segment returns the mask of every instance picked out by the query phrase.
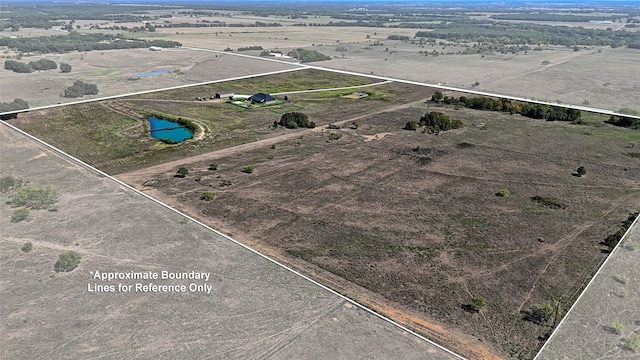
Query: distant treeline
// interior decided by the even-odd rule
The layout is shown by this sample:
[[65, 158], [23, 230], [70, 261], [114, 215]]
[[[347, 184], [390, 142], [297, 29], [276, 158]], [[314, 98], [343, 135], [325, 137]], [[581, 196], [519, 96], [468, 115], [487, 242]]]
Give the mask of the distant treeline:
[[[0, 113], [9, 112], [25, 109], [28, 109], [29, 107], [28, 103], [24, 99], [15, 98], [12, 102], [8, 103], [4, 102], [0, 104]], [[14, 118], [17, 118], [17, 114], [6, 114], [4, 115], [0, 115], [0, 120], [6, 120]]]
[[451, 41], [469, 41], [485, 43], [495, 42], [507, 45], [536, 44], [543, 44], [573, 46], [579, 45], [588, 46], [602, 46], [621, 47], [626, 45], [630, 47], [640, 48], [640, 32], [596, 30], [580, 28], [574, 28], [563, 26], [554, 26], [526, 23], [496, 23], [485, 26], [458, 24], [434, 27], [434, 31], [420, 31], [416, 33], [416, 37], [443, 39]]
[[603, 16], [601, 15], [583, 15], [561, 14], [541, 13], [535, 12], [537, 13], [523, 13], [499, 14], [491, 15], [490, 18], [498, 20], [517, 20], [540, 21], [565, 22], [578, 22], [601, 21], [614, 21], [622, 16], [616, 15]]
[[514, 114], [519, 114], [526, 117], [537, 119], [543, 119], [549, 121], [567, 121], [577, 123], [581, 123], [581, 112], [580, 110], [549, 105], [515, 101], [503, 98], [499, 99], [482, 96], [469, 98], [464, 96], [458, 98], [446, 96], [440, 91], [436, 91], [432, 97], [432, 101], [449, 104], [455, 104], [478, 110], [485, 110], [507, 112]]
[[0, 46], [6, 46], [19, 52], [24, 53], [32, 52], [43, 53], [63, 53], [74, 51], [109, 50], [116, 49], [143, 48], [153, 46], [168, 48], [178, 47], [182, 44], [176, 41], [156, 40], [151, 41], [126, 39], [120, 34], [115, 35], [101, 34], [81, 34], [77, 32], [72, 32], [65, 35], [57, 35], [41, 37], [25, 38], [14, 38], [0, 37]]

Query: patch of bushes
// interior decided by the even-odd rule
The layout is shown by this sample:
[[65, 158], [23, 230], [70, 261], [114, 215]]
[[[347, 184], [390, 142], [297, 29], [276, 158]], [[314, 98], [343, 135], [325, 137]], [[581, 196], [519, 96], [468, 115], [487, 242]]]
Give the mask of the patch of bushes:
[[21, 250], [26, 253], [30, 252], [33, 248], [33, 244], [30, 242], [25, 242], [22, 247]]
[[[242, 47], [238, 48], [237, 51], [241, 51], [256, 50], [263, 50], [263, 47], [258, 45], [259, 46], [254, 46]], [[268, 53], [267, 54], [268, 56]]]
[[622, 116], [611, 115], [609, 119], [606, 122], [613, 125], [622, 127], [626, 127], [634, 129], [640, 129], [640, 119]]
[[39, 188], [37, 187], [20, 187], [10, 195], [9, 203], [11, 207], [22, 207], [34, 210], [42, 209], [46, 209], [55, 204], [58, 198], [58, 193], [54, 190], [48, 187]]
[[29, 209], [25, 207], [21, 207], [19, 208], [14, 210], [12, 215], [11, 218], [11, 222], [17, 223], [27, 219], [29, 216]]
[[417, 129], [417, 122], [415, 121], [408, 121], [403, 128], [405, 130], [416, 131]]
[[531, 196], [531, 200], [536, 202], [539, 204], [548, 208], [555, 209], [565, 209], [566, 205], [550, 198], [539, 195], [537, 195], [532, 197]]
[[328, 137], [329, 137], [329, 140], [332, 141], [338, 140], [342, 137], [342, 133], [335, 132], [331, 132]]
[[640, 351], [640, 334], [636, 333], [632, 333], [627, 340], [627, 345], [631, 351], [636, 352]]
[[472, 298], [471, 302], [468, 306], [468, 307], [471, 311], [478, 312], [485, 307], [486, 307], [487, 303], [485, 299], [479, 296], [475, 296], [477, 297]]
[[57, 272], [69, 272], [75, 269], [80, 263], [81, 257], [78, 252], [72, 251], [68, 251], [59, 255], [58, 259], [54, 265], [54, 270]]
[[211, 164], [210, 162], [208, 169], [214, 171], [218, 169], [218, 164], [216, 162], [212, 162]]
[[0, 178], [0, 192], [4, 192], [15, 189], [19, 187], [23, 184], [23, 180], [16, 179], [10, 176], [8, 176]]
[[624, 324], [619, 321], [613, 321], [610, 326], [610, 327], [614, 333], [620, 335], [623, 333], [624, 329]]
[[40, 60], [29, 62], [29, 66], [34, 70], [51, 70], [56, 69], [59, 67], [58, 66], [54, 61], [46, 59], [40, 59]]
[[[29, 108], [28, 102], [22, 99], [16, 98], [11, 102], [4, 102], [0, 103], [0, 112], [10, 112]], [[16, 118], [18, 116], [15, 114], [6, 114], [0, 116], [0, 120], [8, 120], [12, 118]]]
[[11, 60], [6, 60], [4, 64], [4, 69], [12, 71], [18, 73], [30, 73], [34, 70], [27, 64], [22, 62]]
[[225, 180], [221, 180], [220, 185], [220, 187], [229, 186], [233, 185], [232, 184], [232, 181], [227, 179], [223, 179]]
[[299, 127], [306, 128], [315, 128], [316, 126], [315, 122], [309, 120], [307, 115], [303, 113], [297, 112], [290, 112], [282, 115], [280, 120], [277, 124], [285, 127], [291, 129], [295, 129]]

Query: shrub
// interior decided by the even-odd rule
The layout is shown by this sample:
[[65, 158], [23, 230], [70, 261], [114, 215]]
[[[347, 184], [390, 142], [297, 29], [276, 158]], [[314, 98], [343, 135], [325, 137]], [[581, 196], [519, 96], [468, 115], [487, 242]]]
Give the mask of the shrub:
[[209, 168], [207, 169], [212, 170], [217, 170], [218, 168], [218, 164], [215, 162], [213, 162], [209, 164]]
[[68, 251], [59, 255], [58, 259], [54, 265], [54, 270], [57, 272], [69, 272], [75, 269], [79, 265], [81, 257], [77, 252], [73, 251]]
[[254, 166], [252, 165], [245, 165], [242, 170], [242, 172], [249, 174], [253, 173], [254, 169]]
[[11, 218], [11, 222], [16, 222], [16, 223], [27, 219], [29, 215], [29, 209], [25, 207], [21, 207], [19, 208], [14, 210], [12, 215]]
[[500, 189], [495, 195], [499, 197], [506, 197], [510, 196], [510, 191], [507, 189]]
[[623, 333], [624, 329], [624, 324], [619, 321], [613, 321], [610, 326], [610, 327], [612, 330], [614, 332], [619, 335], [620, 335]]
[[630, 350], [637, 352], [640, 350], [640, 334], [636, 333], [632, 333], [629, 337], [627, 341], [627, 344]]
[[340, 129], [340, 126], [338, 125], [332, 124], [330, 124], [326, 127], [329, 129]]
[[30, 242], [25, 242], [21, 250], [26, 253], [31, 251], [33, 248], [33, 244]]
[[221, 180], [220, 185], [222, 187], [226, 186], [230, 186], [232, 185], [232, 181], [227, 179], [223, 179], [225, 180]]
[[342, 133], [332, 132], [329, 135], [329, 140], [332, 141], [338, 140], [342, 137]]
[[21, 187], [11, 194], [9, 204], [13, 207], [25, 207], [33, 210], [49, 208], [51, 206], [57, 201], [58, 195], [56, 191], [48, 187], [43, 188], [31, 187]]
[[432, 132], [437, 133], [443, 131], [460, 128], [464, 126], [464, 123], [460, 120], [451, 120], [447, 115], [440, 112], [430, 112], [420, 117], [420, 125], [425, 127]]
[[22, 62], [10, 60], [6, 60], [4, 64], [4, 69], [12, 71], [18, 73], [30, 73], [32, 72], [32, 68], [27, 64]]
[[201, 199], [206, 201], [210, 201], [214, 199], [215, 197], [215, 193], [213, 192], [203, 192], [201, 196]]
[[486, 307], [487, 304], [485, 299], [479, 296], [475, 296], [477, 297], [472, 298], [471, 304], [469, 304], [469, 308], [475, 312], [479, 312], [482, 308]]
[[60, 71], [63, 73], [70, 73], [72, 69], [71, 65], [66, 63], [60, 63], [59, 66]]
[[48, 70], [57, 69], [58, 66], [54, 61], [46, 59], [41, 59], [39, 60], [30, 62], [28, 65], [34, 70]]
[[176, 172], [177, 175], [176, 176], [184, 178], [189, 172], [189, 170], [185, 167], [179, 167], [177, 171]]
[[0, 178], [0, 192], [5, 192], [9, 190], [12, 190], [18, 187], [22, 184], [21, 180], [14, 179], [13, 177], [9, 176], [5, 177]]
[[536, 202], [546, 207], [556, 209], [562, 209], [566, 208], [566, 205], [557, 201], [543, 196], [537, 195], [532, 197], [531, 196], [531, 200]]
[[403, 128], [404, 130], [408, 130], [415, 131], [417, 130], [417, 125], [416, 121], [408, 121]]
[[586, 170], [584, 166], [581, 166], [577, 168], [576, 173], [577, 171], [578, 176], [582, 176], [586, 175]]

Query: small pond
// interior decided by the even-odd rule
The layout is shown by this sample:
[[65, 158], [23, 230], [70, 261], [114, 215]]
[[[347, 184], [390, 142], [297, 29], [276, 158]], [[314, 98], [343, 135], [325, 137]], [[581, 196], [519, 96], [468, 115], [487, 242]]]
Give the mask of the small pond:
[[175, 143], [179, 143], [185, 140], [193, 137], [193, 132], [189, 129], [175, 122], [170, 121], [165, 119], [160, 119], [154, 116], [148, 118], [150, 129], [150, 136], [157, 139], [168, 139]]
[[156, 75], [168, 72], [171, 69], [165, 68], [163, 69], [157, 69], [152, 71], [136, 73], [135, 72], [134, 76], [141, 77]]

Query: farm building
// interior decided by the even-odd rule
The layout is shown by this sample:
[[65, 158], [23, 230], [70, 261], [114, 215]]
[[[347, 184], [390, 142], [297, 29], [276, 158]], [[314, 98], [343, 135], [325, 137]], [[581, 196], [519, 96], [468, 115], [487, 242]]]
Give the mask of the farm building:
[[275, 102], [276, 100], [275, 98], [268, 94], [262, 93], [257, 93], [248, 98], [248, 100], [252, 102], [250, 103], [269, 104]]

